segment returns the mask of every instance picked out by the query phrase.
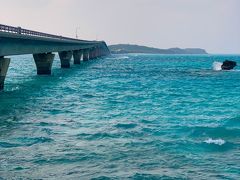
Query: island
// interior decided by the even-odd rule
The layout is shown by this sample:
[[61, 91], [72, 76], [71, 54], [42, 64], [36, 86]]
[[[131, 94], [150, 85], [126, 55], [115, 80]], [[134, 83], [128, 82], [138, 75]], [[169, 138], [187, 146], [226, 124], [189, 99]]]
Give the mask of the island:
[[206, 50], [198, 48], [188, 48], [184, 49], [178, 48], [160, 49], [151, 47], [143, 46], [128, 44], [118, 44], [114, 45], [110, 45], [109, 48], [112, 54], [119, 54], [136, 53], [154, 54], [208, 54], [206, 51]]

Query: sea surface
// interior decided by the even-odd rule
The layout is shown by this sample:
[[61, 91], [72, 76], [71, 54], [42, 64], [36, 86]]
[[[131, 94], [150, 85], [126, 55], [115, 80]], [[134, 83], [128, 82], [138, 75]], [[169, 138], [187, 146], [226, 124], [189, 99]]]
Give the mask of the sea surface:
[[226, 59], [235, 60], [240, 64], [240, 55], [158, 55], [132, 54], [130, 55], [116, 55], [83, 63], [79, 65], [72, 65], [70, 69], [61, 69], [58, 56], [53, 63], [52, 76], [37, 76], [34, 62], [32, 56], [13, 56], [5, 83], [5, 91], [0, 93], [0, 179], [96, 179], [100, 180], [117, 179], [210, 179], [240, 179], [240, 68], [230, 71], [217, 71], [217, 67], [211, 67]]

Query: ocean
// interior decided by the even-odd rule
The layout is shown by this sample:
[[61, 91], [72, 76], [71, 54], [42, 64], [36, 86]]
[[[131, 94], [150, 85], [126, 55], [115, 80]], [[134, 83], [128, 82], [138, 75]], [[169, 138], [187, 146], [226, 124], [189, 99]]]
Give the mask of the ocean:
[[219, 71], [215, 66], [226, 59], [234, 60], [240, 64], [240, 55], [166, 55], [127, 54], [123, 55], [114, 55], [104, 58], [85, 62], [80, 65], [72, 65], [70, 69], [61, 69], [59, 57], [55, 58], [52, 71], [53, 76], [37, 76], [34, 62], [31, 55], [11, 57], [11, 62], [5, 83], [5, 91], [0, 93], [0, 179], [96, 179], [100, 180], [117, 179], [240, 179], [240, 67], [230, 71]]

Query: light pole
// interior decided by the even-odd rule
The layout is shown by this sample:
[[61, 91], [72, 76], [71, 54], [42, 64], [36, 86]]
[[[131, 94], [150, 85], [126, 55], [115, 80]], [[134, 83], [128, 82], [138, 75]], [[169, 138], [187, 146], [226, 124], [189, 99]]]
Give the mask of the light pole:
[[81, 27], [77, 27], [76, 30], [75, 35], [76, 33], [76, 39], [78, 39], [78, 31], [80, 28]]

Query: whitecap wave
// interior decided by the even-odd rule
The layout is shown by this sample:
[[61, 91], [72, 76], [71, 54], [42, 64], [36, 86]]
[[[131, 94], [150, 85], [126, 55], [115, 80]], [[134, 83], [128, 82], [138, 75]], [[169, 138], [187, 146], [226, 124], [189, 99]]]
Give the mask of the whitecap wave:
[[105, 59], [116, 60], [129, 59], [129, 57], [127, 56], [115, 56], [113, 57], [109, 57]]
[[226, 143], [225, 142], [223, 139], [214, 139], [210, 138], [204, 141], [204, 142], [208, 144], [213, 144], [220, 145], [220, 146]]
[[128, 59], [130, 57], [126, 56], [121, 56], [123, 57], [119, 57], [115, 58], [120, 60], [121, 59]]
[[222, 69], [222, 67], [221, 67], [223, 63], [221, 62], [214, 61], [212, 65], [213, 70], [217, 71], [221, 71]]

